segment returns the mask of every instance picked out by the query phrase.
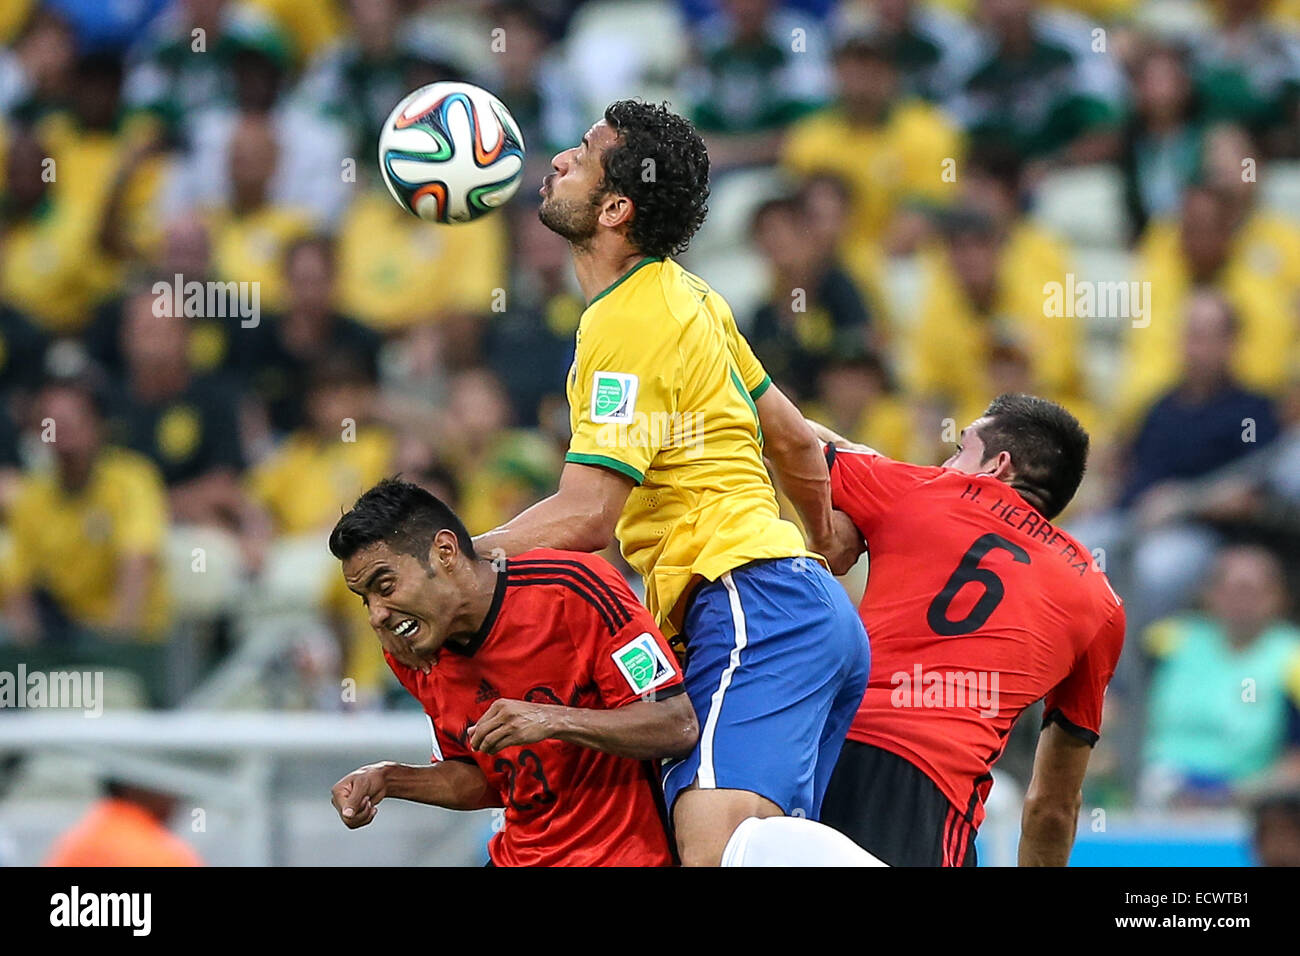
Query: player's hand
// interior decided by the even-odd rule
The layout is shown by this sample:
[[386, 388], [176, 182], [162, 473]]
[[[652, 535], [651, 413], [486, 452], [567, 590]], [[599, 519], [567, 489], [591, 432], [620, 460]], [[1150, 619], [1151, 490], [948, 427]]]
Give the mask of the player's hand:
[[821, 543], [814, 543], [814, 550], [818, 550], [826, 559], [832, 573], [836, 576], [840, 576], [848, 572], [856, 563], [866, 549], [863, 537], [847, 514], [838, 510], [832, 510], [832, 536], [829, 542]]
[[389, 763], [378, 763], [363, 767], [347, 775], [334, 785], [331, 792], [332, 802], [342, 821], [350, 829], [357, 829], [370, 823], [376, 817], [378, 804], [386, 794], [386, 769]]
[[524, 745], [548, 739], [554, 735], [554, 718], [557, 711], [564, 709], [553, 705], [531, 703], [517, 700], [497, 699], [470, 730], [470, 748], [489, 754], [494, 754], [508, 747]]

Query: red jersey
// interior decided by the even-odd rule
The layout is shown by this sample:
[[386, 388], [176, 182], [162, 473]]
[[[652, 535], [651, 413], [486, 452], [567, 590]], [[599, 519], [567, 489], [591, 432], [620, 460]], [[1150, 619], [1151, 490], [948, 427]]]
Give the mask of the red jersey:
[[681, 671], [665, 639], [619, 573], [603, 559], [591, 554], [538, 549], [509, 560], [498, 576], [492, 606], [482, 627], [467, 645], [445, 643], [429, 675], [407, 668], [385, 653], [389, 665], [407, 690], [422, 703], [433, 729], [433, 760], [460, 759], [476, 762], [501, 800], [505, 825], [489, 842], [489, 856], [497, 866], [544, 865], [662, 866], [672, 864], [657, 763], [626, 758], [551, 739], [490, 754], [469, 750], [470, 729], [498, 697], [592, 709], [613, 709], [641, 700], [652, 691], [658, 699], [684, 691]]
[[890, 751], [920, 768], [974, 828], [984, 817], [983, 803], [992, 784], [990, 769], [1001, 754], [1014, 721], [1031, 704], [1046, 697], [1044, 723], [1052, 721], [1091, 744], [1099, 737], [1103, 697], [1122, 648], [1125, 620], [1122, 604], [1087, 550], [1070, 535], [1056, 528], [1007, 484], [989, 476], [968, 475], [948, 468], [915, 466], [876, 455], [830, 450], [833, 505], [851, 518], [867, 542], [870, 559], [868, 584], [859, 610], [872, 646], [869, 684], [847, 738]]

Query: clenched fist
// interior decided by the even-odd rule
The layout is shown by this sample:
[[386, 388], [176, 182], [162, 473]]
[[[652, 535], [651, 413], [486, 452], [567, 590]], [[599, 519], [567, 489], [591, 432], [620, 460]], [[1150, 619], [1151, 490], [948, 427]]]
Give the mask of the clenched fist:
[[376, 817], [378, 805], [386, 795], [386, 772], [391, 763], [385, 762], [365, 766], [347, 775], [332, 787], [332, 802], [344, 824], [351, 829], [357, 829], [370, 823]]

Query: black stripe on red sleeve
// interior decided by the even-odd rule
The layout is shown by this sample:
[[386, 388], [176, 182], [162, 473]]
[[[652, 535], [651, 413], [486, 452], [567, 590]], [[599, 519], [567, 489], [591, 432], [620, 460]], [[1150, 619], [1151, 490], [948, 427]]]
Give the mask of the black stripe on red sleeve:
[[1094, 747], [1099, 739], [1099, 734], [1088, 729], [1075, 724], [1065, 718], [1061, 710], [1057, 708], [1046, 714], [1043, 719], [1043, 729], [1050, 723], [1055, 723], [1068, 733]]
[[511, 576], [507, 586], [514, 587], [549, 584], [561, 586], [575, 593], [589, 604], [596, 610], [611, 636], [616, 636], [620, 629], [616, 624], [600, 601], [587, 589], [570, 577], [551, 576], [545, 577], [533, 576], [531, 572], [528, 577]]
[[555, 558], [551, 559], [527, 559], [511, 561], [509, 565], [510, 569], [525, 573], [533, 570], [557, 572], [563, 574], [571, 574], [591, 587], [596, 597], [601, 600], [611, 617], [622, 626], [631, 621], [631, 612], [606, 581], [588, 566], [576, 560]]

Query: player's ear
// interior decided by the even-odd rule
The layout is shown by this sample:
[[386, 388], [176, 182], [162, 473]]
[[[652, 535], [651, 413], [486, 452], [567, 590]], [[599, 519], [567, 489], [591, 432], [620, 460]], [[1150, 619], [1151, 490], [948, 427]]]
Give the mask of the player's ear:
[[985, 473], [1000, 480], [1009, 481], [1014, 471], [1009, 451], [1003, 450], [991, 459], [986, 459], [985, 465], [986, 469]]
[[613, 228], [629, 223], [633, 217], [634, 211], [634, 205], [628, 197], [610, 193], [604, 201], [599, 218], [600, 223], [606, 227]]
[[454, 532], [448, 529], [442, 529], [435, 534], [430, 551], [430, 564], [432, 568], [434, 562], [441, 566], [444, 572], [449, 572], [460, 552], [459, 542]]

